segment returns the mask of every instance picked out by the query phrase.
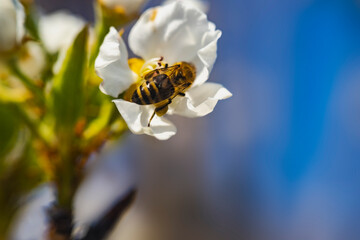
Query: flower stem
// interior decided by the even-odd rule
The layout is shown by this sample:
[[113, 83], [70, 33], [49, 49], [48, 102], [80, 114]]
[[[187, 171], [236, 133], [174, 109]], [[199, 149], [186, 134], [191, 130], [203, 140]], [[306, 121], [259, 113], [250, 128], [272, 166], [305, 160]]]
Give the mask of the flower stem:
[[35, 123], [35, 122], [24, 109], [16, 104], [12, 103], [10, 103], [10, 107], [14, 113], [14, 114], [18, 116], [21, 121], [25, 124], [35, 137], [42, 141], [42, 142], [46, 147], [50, 148], [50, 145], [47, 139], [41, 134], [39, 126]]
[[30, 78], [27, 77], [19, 68], [14, 60], [10, 60], [8, 63], [8, 65], [10, 69], [14, 74], [16, 76], [17, 76], [20, 81], [33, 93], [36, 98], [36, 100], [43, 104], [45, 103], [45, 101], [43, 93], [40, 88], [33, 83]]

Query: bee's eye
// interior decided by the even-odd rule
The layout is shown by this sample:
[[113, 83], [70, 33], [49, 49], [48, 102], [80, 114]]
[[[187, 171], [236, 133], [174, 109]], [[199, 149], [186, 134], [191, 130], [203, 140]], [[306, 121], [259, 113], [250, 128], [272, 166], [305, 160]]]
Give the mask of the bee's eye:
[[156, 76], [153, 78], [153, 80], [158, 87], [159, 87], [164, 83], [167, 78], [168, 80], [168, 76], [165, 74], [160, 74]]

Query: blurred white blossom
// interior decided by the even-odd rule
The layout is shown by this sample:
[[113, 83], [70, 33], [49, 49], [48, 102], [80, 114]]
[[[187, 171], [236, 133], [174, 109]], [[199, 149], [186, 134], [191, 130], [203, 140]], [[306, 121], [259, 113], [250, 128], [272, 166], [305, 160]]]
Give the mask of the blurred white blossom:
[[[175, 1], [176, 2], [147, 10], [133, 27], [129, 35], [129, 44], [132, 51], [143, 59], [145, 63], [142, 68], [156, 68], [158, 61], [164, 61], [170, 65], [182, 61], [192, 63], [196, 69], [196, 79], [184, 97], [176, 97], [170, 105], [168, 113], [189, 117], [200, 117], [212, 112], [218, 100], [230, 97], [231, 93], [220, 84], [212, 83], [205, 83], [208, 79], [217, 55], [217, 41], [221, 35], [221, 30], [215, 30], [215, 25], [207, 20], [207, 16], [194, 6]], [[106, 94], [116, 97], [127, 89], [141, 77], [131, 70], [128, 64], [128, 53], [123, 40], [115, 28], [111, 28], [102, 45], [95, 63], [97, 74], [104, 80], [99, 88]], [[154, 105], [140, 105], [117, 98], [114, 102], [131, 131], [136, 134], [147, 134], [162, 140], [166, 140], [175, 134], [177, 130], [173, 123], [163, 117], [155, 116], [148, 128], [148, 122], [154, 110]]]
[[87, 23], [82, 18], [75, 15], [67, 11], [63, 10], [60, 10], [53, 13], [41, 16], [39, 20], [39, 31], [40, 37], [44, 44], [46, 48], [50, 53], [54, 53], [59, 52], [58, 56], [57, 61], [54, 65], [53, 70], [55, 73], [58, 72], [64, 59], [66, 55], [67, 50], [70, 46], [76, 36], [85, 25]]
[[29, 77], [32, 79], [36, 80], [41, 77], [40, 76], [40, 75], [46, 64], [46, 58], [44, 52], [39, 43], [33, 41], [29, 41], [24, 44], [24, 48], [20, 51], [18, 62], [19, 67], [23, 73], [24, 73]]
[[27, 203], [22, 207], [20, 209], [16, 217], [15, 222], [12, 228], [12, 233], [10, 239], [19, 240], [37, 239], [38, 240], [46, 240], [46, 233], [48, 225], [47, 222], [46, 210], [55, 200], [55, 195], [53, 185], [47, 184], [40, 187], [33, 191], [33, 193], [29, 195], [27, 199]]
[[39, 31], [40, 37], [49, 52], [54, 53], [58, 51], [63, 48], [67, 48], [71, 44], [75, 37], [84, 26], [85, 22], [82, 18], [70, 13], [70, 12], [64, 10], [60, 10], [50, 14], [42, 15], [39, 20]]
[[22, 42], [25, 32], [25, 28], [24, 24], [25, 20], [25, 15], [24, 8], [18, 0], [1, 0], [0, 9], [0, 51], [7, 51], [11, 50], [15, 47]]
[[172, 3], [176, 1], [180, 1], [185, 4], [197, 8], [202, 11], [206, 13], [209, 9], [209, 3], [207, 1], [199, 0], [166, 0], [165, 2], [164, 0], [164, 5]]

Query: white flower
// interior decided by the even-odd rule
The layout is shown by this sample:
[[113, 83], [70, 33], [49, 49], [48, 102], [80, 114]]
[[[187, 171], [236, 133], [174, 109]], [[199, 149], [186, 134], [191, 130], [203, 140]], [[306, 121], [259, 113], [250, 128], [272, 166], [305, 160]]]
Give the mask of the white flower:
[[61, 10], [53, 13], [41, 16], [39, 20], [39, 33], [40, 37], [44, 44], [46, 48], [49, 52], [54, 53], [58, 51], [63, 48], [67, 48], [72, 42], [76, 36], [85, 25], [85, 21], [81, 18], [67, 11]]
[[31, 41], [24, 43], [24, 46], [20, 52], [18, 61], [18, 65], [21, 70], [24, 74], [32, 79], [36, 80], [40, 78], [41, 74], [41, 73], [46, 65], [46, 59], [42, 48], [40, 44], [36, 42], [32, 41]]
[[25, 23], [25, 15], [24, 8], [18, 0], [2, 0], [0, 7], [0, 51], [8, 51], [12, 49], [22, 42], [25, 32], [24, 21]]
[[208, 2], [201, 0], [166, 0], [165, 2], [164, 0], [164, 5], [172, 3], [175, 1], [183, 1], [181, 2], [188, 5], [192, 5], [190, 6], [197, 8], [202, 11], [206, 13], [209, 9], [209, 5]]
[[98, 0], [98, 2], [102, 5], [112, 9], [119, 8], [120, 8], [128, 15], [136, 14], [147, 0]]
[[67, 50], [70, 46], [74, 40], [77, 35], [85, 25], [86, 23], [83, 19], [64, 10], [60, 10], [53, 13], [41, 16], [39, 20], [39, 33], [40, 37], [46, 48], [50, 53], [54, 53], [59, 52], [57, 60], [53, 68], [54, 73], [58, 72], [66, 55]]
[[[175, 114], [190, 117], [200, 117], [212, 112], [218, 100], [225, 99], [231, 96], [230, 92], [221, 85], [214, 83], [205, 83], [208, 79], [217, 55], [217, 41], [221, 35], [221, 31], [215, 29], [215, 25], [207, 20], [206, 15], [196, 8], [177, 1], [171, 4], [147, 10], [140, 18], [129, 34], [129, 44], [132, 51], [144, 59], [143, 71], [155, 69], [158, 62], [162, 60], [170, 65], [183, 61], [191, 63], [196, 67], [196, 77], [194, 82], [186, 93], [185, 97], [175, 97], [169, 107], [168, 114]], [[115, 29], [111, 28], [102, 45], [95, 63], [97, 74], [104, 80], [100, 87], [103, 92], [114, 97], [125, 91], [135, 82], [141, 78], [131, 70], [128, 64], [128, 54], [124, 43], [121, 37]], [[146, 134], [151, 135], [161, 140], [165, 140], [176, 134], [176, 127], [166, 118], [155, 115], [149, 128], [148, 123], [155, 107], [151, 105], [140, 105], [118, 98], [114, 102], [131, 131], [136, 134]]]

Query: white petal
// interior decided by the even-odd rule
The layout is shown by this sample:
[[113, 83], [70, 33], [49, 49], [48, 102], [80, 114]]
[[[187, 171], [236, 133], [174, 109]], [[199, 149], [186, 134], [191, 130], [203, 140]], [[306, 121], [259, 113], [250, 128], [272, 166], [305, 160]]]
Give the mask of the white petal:
[[176, 1], [167, 5], [147, 10], [140, 18], [131, 31], [129, 35], [129, 44], [134, 53], [140, 56], [146, 60], [156, 57], [163, 56], [165, 61], [171, 64], [180, 61], [185, 61], [194, 63], [197, 71], [197, 76], [194, 85], [200, 84], [206, 81], [216, 58], [217, 41], [221, 35], [221, 31], [215, 29], [215, 25], [207, 20], [206, 15], [196, 8], [186, 5], [180, 1]]
[[45, 47], [52, 53], [54, 53], [64, 48], [68, 48], [75, 38], [76, 36], [85, 25], [85, 21], [81, 18], [68, 12], [68, 11], [61, 10], [47, 15], [41, 16], [39, 20], [39, 31], [40, 37], [44, 43]]
[[[197, 76], [194, 83], [193, 82], [193, 86], [199, 85], [205, 82], [209, 77], [211, 71], [216, 59], [217, 55], [217, 42], [221, 35], [222, 34], [220, 30], [215, 30], [217, 31], [210, 31], [205, 34], [203, 40], [203, 46], [198, 52], [196, 58], [192, 61], [195, 65], [197, 73], [196, 72]], [[210, 23], [209, 28], [214, 24]]]
[[220, 84], [212, 83], [205, 83], [201, 85], [193, 87], [187, 91], [185, 97], [181, 97], [179, 96], [174, 99], [172, 104], [169, 107], [168, 114], [175, 114], [188, 117], [199, 117], [204, 116], [211, 112], [212, 112], [218, 101], [231, 97], [232, 95], [229, 91]]
[[154, 110], [154, 107], [150, 105], [140, 105], [120, 99], [113, 101], [116, 105], [120, 113], [127, 124], [130, 130], [135, 134], [146, 134], [155, 137], [160, 140], [166, 140], [175, 134], [177, 130], [175, 126], [172, 122], [163, 117], [158, 117], [156, 114], [151, 122], [151, 126], [147, 127], [150, 118]]
[[181, 1], [185, 4], [190, 5], [200, 10], [205, 13], [208, 11], [209, 7], [209, 3], [205, 1], [199, 0], [166, 0], [164, 3], [164, 5], [169, 4], [175, 1]]
[[208, 22], [205, 14], [193, 8], [184, 5], [177, 1], [174, 3], [159, 7], [150, 9], [145, 12], [134, 26], [129, 35], [129, 43], [132, 50], [138, 55], [142, 57], [146, 60], [161, 56], [165, 57], [165, 61], [172, 63], [179, 61], [189, 61], [193, 59], [200, 47], [202, 37], [208, 28]]
[[134, 74], [130, 69], [128, 63], [128, 53], [124, 42], [119, 34], [116, 29], [112, 27], [109, 32], [106, 36], [100, 48], [99, 54], [95, 62], [95, 69], [99, 77], [104, 80], [100, 86], [100, 90], [106, 94], [116, 97], [122, 92], [126, 90], [136, 80], [136, 76]]

